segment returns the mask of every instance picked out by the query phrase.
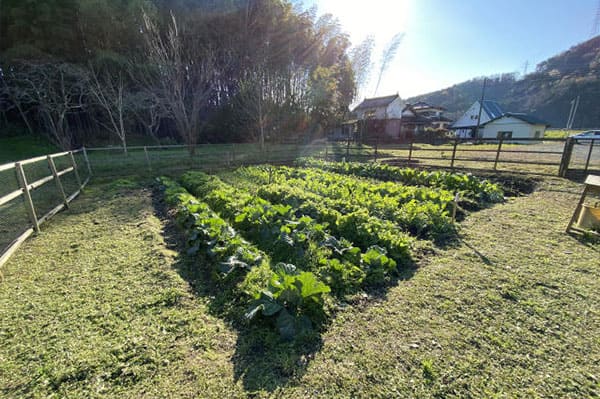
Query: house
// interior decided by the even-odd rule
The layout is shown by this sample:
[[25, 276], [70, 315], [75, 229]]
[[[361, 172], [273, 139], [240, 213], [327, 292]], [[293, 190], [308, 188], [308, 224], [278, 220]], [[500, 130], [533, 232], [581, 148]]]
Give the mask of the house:
[[358, 133], [362, 136], [368, 135], [371, 138], [375, 137], [379, 139], [388, 140], [397, 140], [400, 130], [400, 121], [404, 104], [399, 95], [396, 94], [388, 96], [372, 98], [366, 98], [352, 111], [359, 123]]
[[353, 110], [358, 120], [375, 119], [385, 120], [390, 119], [399, 119], [403, 108], [404, 104], [399, 95], [397, 94], [388, 96], [372, 98], [366, 98]]
[[447, 110], [444, 107], [432, 105], [422, 101], [416, 103], [411, 105], [412, 110], [416, 112], [420, 116], [428, 119], [429, 123], [427, 127], [431, 127], [437, 129], [447, 129], [453, 121], [442, 114]]
[[479, 136], [482, 138], [512, 139], [527, 138], [544, 138], [546, 128], [550, 126], [548, 123], [534, 116], [523, 113], [506, 113], [501, 116], [487, 122], [479, 128]]
[[414, 136], [424, 132], [426, 127], [429, 125], [430, 121], [426, 116], [421, 115], [413, 105], [407, 104], [402, 111], [400, 122], [401, 122], [399, 135], [398, 137], [402, 140], [408, 139], [414, 137]]
[[[480, 129], [482, 125], [491, 120], [502, 116], [504, 112], [498, 103], [494, 101], [484, 100], [481, 106], [479, 101], [477, 101], [456, 121], [452, 124], [450, 128], [455, 131], [456, 137], [469, 138], [473, 137], [475, 129], [477, 126], [478, 117], [480, 121], [479, 123]], [[481, 117], [478, 116], [481, 109]]]
[[[548, 123], [532, 115], [524, 113], [505, 112], [497, 102], [486, 100], [481, 103], [477, 100], [450, 128], [455, 131], [456, 136], [462, 138], [474, 138], [476, 130], [478, 138], [514, 139], [523, 138], [540, 138], [544, 137], [546, 128], [550, 126]], [[479, 117], [479, 127], [477, 130], [477, 123]], [[481, 117], [478, 116], [481, 109]]]
[[327, 135], [327, 139], [330, 141], [346, 141], [349, 139], [354, 139], [356, 135], [357, 124], [358, 120], [347, 120], [342, 122], [340, 126], [334, 127]]

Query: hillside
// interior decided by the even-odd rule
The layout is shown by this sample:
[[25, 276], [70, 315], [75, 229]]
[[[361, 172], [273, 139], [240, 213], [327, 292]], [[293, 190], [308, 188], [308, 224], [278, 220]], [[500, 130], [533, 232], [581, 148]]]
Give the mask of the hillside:
[[[503, 74], [488, 78], [486, 93], [486, 99], [498, 101], [507, 111], [531, 113], [547, 121], [554, 127], [564, 127], [569, 113], [571, 100], [580, 94], [580, 102], [573, 128], [588, 128], [600, 126], [600, 36], [597, 36], [566, 51], [538, 64], [535, 71], [520, 78], [513, 74]], [[424, 101], [447, 108], [449, 117], [457, 117], [475, 101], [480, 98], [484, 78], [480, 77], [464, 82], [442, 90], [410, 98], [406, 101], [412, 102]]]

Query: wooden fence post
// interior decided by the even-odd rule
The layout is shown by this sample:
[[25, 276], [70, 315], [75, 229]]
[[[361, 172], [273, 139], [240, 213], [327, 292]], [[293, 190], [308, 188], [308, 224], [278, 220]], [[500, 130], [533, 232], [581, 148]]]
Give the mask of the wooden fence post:
[[451, 166], [450, 164], [451, 169], [454, 169], [454, 165], [456, 154], [457, 147], [458, 143], [458, 139], [456, 138], [455, 137], [454, 142], [452, 154], [451, 161]]
[[34, 229], [38, 234], [40, 231], [38, 220], [35, 210], [33, 202], [31, 196], [27, 181], [23, 168], [20, 162], [16, 162], [15, 165], [18, 180], [20, 185], [23, 190], [25, 201], [26, 208]]
[[410, 163], [412, 159], [412, 155], [413, 149], [414, 138], [411, 138], [410, 144], [409, 145], [409, 149], [408, 162]]
[[54, 178], [57, 188], [63, 199], [63, 202], [66, 208], [70, 207], [69, 206], [66, 195], [59, 176], [54, 162], [51, 156], [49, 155], [48, 154], [47, 158], [49, 166], [50, 169]]
[[348, 137], [346, 151], [346, 158], [350, 159], [349, 158], [350, 141], [350, 134], [348, 134]]
[[456, 221], [456, 215], [457, 211], [458, 203], [460, 197], [458, 192], [456, 192], [454, 198], [452, 202], [453, 206], [452, 211], [452, 223], [454, 224]]
[[574, 140], [570, 137], [568, 137], [565, 142], [562, 155], [558, 173], [558, 177], [564, 177], [567, 175], [572, 155], [573, 148], [574, 144]]
[[328, 161], [328, 143], [326, 143], [325, 146], [325, 161]]
[[590, 142], [589, 150], [587, 155], [585, 167], [584, 172], [587, 172], [591, 158], [593, 147], [595, 140], [596, 139], [591, 139]]
[[73, 168], [74, 173], [78, 184], [79, 188], [82, 189], [82, 184], [78, 170], [77, 164], [76, 162], [72, 151], [69, 151], [69, 157], [70, 157]]
[[378, 137], [376, 137], [375, 146], [374, 157], [374, 161], [377, 161], [378, 151]]
[[144, 152], [147, 165], [149, 172], [152, 172], [152, 169], [150, 160], [149, 155], [147, 150], [147, 146], [144, 146]]
[[503, 138], [501, 135], [500, 140], [497, 149], [495, 160], [493, 168], [494, 171], [497, 170], [497, 166], [499, 159], [503, 142]]
[[269, 146], [266, 142], [265, 145], [266, 159], [267, 162], [270, 162], [271, 158], [271, 156], [269, 150]]
[[85, 147], [82, 147], [83, 155], [84, 155], [84, 159], [86, 163], [89, 175], [90, 176], [92, 176], [92, 171], [91, 166], [86, 149]]

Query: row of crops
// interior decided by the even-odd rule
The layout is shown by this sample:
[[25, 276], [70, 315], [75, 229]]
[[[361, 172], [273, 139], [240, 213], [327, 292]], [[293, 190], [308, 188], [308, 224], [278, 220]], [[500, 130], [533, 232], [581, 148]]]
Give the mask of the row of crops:
[[497, 186], [470, 176], [458, 175], [438, 177], [415, 175], [413, 184], [407, 184], [398, 177], [409, 173], [402, 169], [385, 167], [389, 173], [376, 175], [374, 165], [338, 163], [303, 160], [303, 166], [294, 168], [263, 166], [241, 168], [218, 177], [199, 172], [188, 172], [177, 181], [166, 178], [160, 178], [167, 204], [175, 211], [177, 223], [186, 233], [189, 257], [220, 287], [231, 292], [232, 304], [240, 318], [273, 325], [286, 340], [310, 331], [325, 320], [332, 306], [346, 296], [374, 287], [384, 286], [404, 267], [411, 264], [421, 241], [441, 243], [457, 235], [451, 216], [455, 192], [481, 204], [502, 201], [502, 192]]

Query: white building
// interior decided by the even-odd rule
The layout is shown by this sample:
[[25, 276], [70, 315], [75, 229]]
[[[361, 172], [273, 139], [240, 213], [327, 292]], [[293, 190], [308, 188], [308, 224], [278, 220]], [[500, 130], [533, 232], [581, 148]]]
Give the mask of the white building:
[[405, 104], [398, 94], [389, 96], [372, 98], [366, 98], [352, 111], [358, 121], [362, 121], [359, 134], [367, 139], [397, 140], [399, 136], [401, 123], [402, 113]]
[[375, 119], [381, 120], [392, 119], [397, 119], [401, 118], [402, 110], [405, 105], [398, 94], [389, 96], [373, 98], [366, 98], [353, 110], [358, 120]]
[[506, 113], [500, 117], [491, 120], [485, 123], [479, 130], [481, 138], [513, 139], [526, 138], [543, 138], [547, 127], [549, 126], [546, 122], [533, 116], [521, 113]]
[[[476, 101], [450, 128], [454, 130], [457, 137], [466, 138], [474, 138], [476, 129], [478, 138], [510, 139], [529, 138], [543, 138], [546, 129], [550, 124], [534, 116], [523, 113], [518, 113], [504, 112], [498, 103], [493, 101], [485, 100], [480, 108], [480, 102]], [[477, 129], [477, 123], [479, 118], [479, 128]], [[478, 117], [481, 108], [481, 117]]]

